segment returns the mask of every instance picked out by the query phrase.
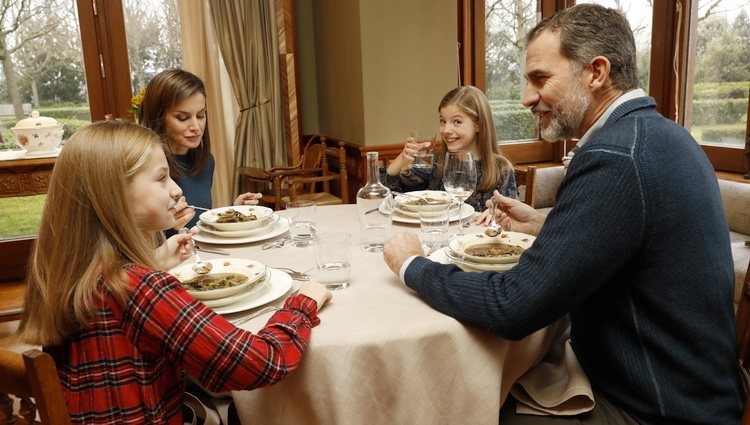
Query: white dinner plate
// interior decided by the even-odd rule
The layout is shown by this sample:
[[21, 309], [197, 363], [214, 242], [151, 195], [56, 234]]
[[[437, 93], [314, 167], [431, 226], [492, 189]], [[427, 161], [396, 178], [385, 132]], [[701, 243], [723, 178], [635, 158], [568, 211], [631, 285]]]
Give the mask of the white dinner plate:
[[243, 237], [231, 238], [221, 237], [201, 231], [198, 234], [194, 235], [192, 239], [198, 242], [212, 244], [240, 244], [261, 241], [281, 235], [289, 230], [289, 224], [287, 219], [281, 219], [267, 232]]
[[280, 215], [274, 213], [264, 220], [268, 222], [262, 226], [249, 229], [232, 231], [219, 230], [201, 221], [196, 222], [196, 227], [203, 232], [213, 235], [225, 238], [234, 238], [250, 236], [270, 231], [273, 225], [277, 223], [280, 219]]
[[440, 249], [436, 251], [428, 257], [433, 261], [445, 264], [455, 264], [463, 270], [466, 271], [505, 271], [509, 270], [517, 264], [516, 262], [503, 264], [486, 264], [466, 262], [450, 255], [447, 246], [446, 248]]
[[508, 255], [500, 257], [479, 257], [468, 254], [464, 251], [472, 246], [485, 245], [489, 245], [494, 243], [498, 243], [520, 247], [524, 250], [529, 248], [535, 239], [535, 237], [527, 234], [516, 232], [503, 231], [501, 235], [493, 237], [488, 236], [481, 232], [468, 234], [451, 239], [447, 248], [447, 253], [466, 262], [473, 263], [499, 264], [506, 263], [516, 263], [521, 254], [512, 255]]
[[216, 313], [224, 315], [244, 311], [265, 305], [274, 301], [286, 294], [292, 287], [292, 278], [285, 272], [276, 269], [268, 268], [270, 276], [268, 289], [259, 297], [251, 296], [241, 298], [230, 304], [224, 306], [213, 308]]
[[[392, 217], [393, 221], [402, 223], [415, 224], [420, 224], [420, 222], [417, 214], [416, 218], [401, 215], [395, 211]], [[474, 209], [471, 205], [463, 204], [461, 210], [461, 216], [465, 219], [474, 213]], [[458, 209], [450, 218], [450, 221], [455, 221], [459, 219]], [[387, 214], [384, 210], [385, 207], [382, 203], [379, 209], [382, 214]]]

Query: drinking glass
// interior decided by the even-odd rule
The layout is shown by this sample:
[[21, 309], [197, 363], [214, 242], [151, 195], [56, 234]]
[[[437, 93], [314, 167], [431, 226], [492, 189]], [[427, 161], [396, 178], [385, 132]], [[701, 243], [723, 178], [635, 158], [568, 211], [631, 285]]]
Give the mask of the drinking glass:
[[446, 153], [444, 168], [443, 179], [444, 186], [447, 192], [452, 195], [459, 205], [459, 227], [458, 236], [463, 235], [463, 227], [465, 226], [462, 215], [462, 208], [466, 199], [473, 193], [476, 188], [477, 182], [477, 170], [473, 155], [471, 151], [457, 151]]
[[292, 244], [297, 247], [308, 247], [312, 245], [316, 233], [315, 212], [315, 203], [310, 201], [294, 201], [287, 203], [286, 207], [290, 223], [289, 233], [292, 239]]
[[[419, 151], [414, 154], [414, 160], [412, 166], [413, 168], [430, 169], [432, 168], [434, 155], [432, 151], [432, 146], [427, 148]], [[412, 130], [411, 137], [417, 142], [421, 142], [418, 138], [417, 132]]]
[[418, 211], [419, 215], [421, 234], [421, 242], [426, 247], [427, 255], [430, 255], [438, 249], [444, 247], [447, 243], [449, 239], [449, 223], [452, 212], [451, 204], [437, 205], [430, 208], [423, 208]]
[[315, 275], [315, 279], [329, 289], [343, 289], [349, 286], [351, 271], [350, 263], [351, 253], [350, 243], [351, 239], [351, 234], [344, 232], [328, 232], [318, 234], [315, 238], [315, 253], [317, 268]]

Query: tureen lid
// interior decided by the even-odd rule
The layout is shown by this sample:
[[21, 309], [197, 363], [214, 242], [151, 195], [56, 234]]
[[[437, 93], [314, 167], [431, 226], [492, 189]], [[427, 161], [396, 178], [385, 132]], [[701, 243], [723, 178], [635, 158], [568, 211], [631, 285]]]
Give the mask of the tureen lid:
[[49, 127], [54, 126], [62, 126], [59, 122], [53, 118], [49, 117], [44, 117], [40, 116], [38, 110], [33, 110], [30, 117], [20, 120], [16, 124], [12, 129], [16, 130], [31, 129], [36, 129]]

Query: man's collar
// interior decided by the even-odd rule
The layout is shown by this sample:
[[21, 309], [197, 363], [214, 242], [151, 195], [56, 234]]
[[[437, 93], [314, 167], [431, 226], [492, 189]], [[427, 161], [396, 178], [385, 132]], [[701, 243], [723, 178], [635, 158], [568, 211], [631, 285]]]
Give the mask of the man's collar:
[[646, 96], [645, 92], [641, 89], [633, 89], [623, 94], [614, 101], [594, 123], [577, 143], [577, 147], [581, 147], [602, 127], [618, 106], [630, 100]]

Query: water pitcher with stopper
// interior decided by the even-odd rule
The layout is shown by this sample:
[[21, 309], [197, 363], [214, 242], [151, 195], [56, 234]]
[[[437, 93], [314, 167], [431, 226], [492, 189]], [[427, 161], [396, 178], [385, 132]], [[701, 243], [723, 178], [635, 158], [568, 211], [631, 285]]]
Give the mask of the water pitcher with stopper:
[[360, 227], [362, 234], [362, 240], [361, 249], [368, 252], [382, 252], [383, 247], [389, 236], [393, 210], [393, 201], [391, 191], [380, 182], [378, 156], [378, 152], [367, 152], [367, 173], [368, 179], [366, 185], [359, 189], [356, 196]]

